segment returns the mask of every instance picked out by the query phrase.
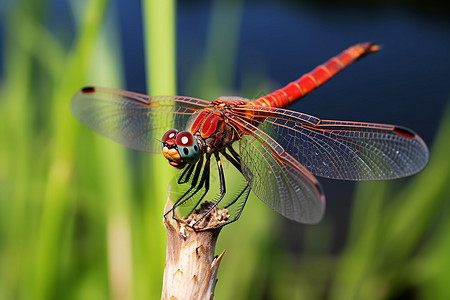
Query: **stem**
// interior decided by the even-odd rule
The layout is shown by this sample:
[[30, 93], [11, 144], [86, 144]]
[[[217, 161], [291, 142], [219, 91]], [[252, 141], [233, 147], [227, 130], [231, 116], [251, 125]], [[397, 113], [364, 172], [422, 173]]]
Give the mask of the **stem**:
[[[143, 31], [144, 35], [147, 95], [176, 95], [176, 27], [175, 23], [176, 5], [175, 0], [141, 0], [143, 17]], [[153, 282], [161, 279], [160, 274], [164, 252], [163, 245], [164, 237], [153, 233], [151, 229], [158, 225], [161, 210], [163, 210], [163, 202], [149, 201], [143, 218], [149, 222], [147, 227], [143, 228], [145, 236], [152, 236], [151, 245], [146, 253], [149, 259], [145, 265], [141, 261], [136, 267], [139, 272]], [[146, 188], [144, 197], [148, 199], [166, 199], [167, 178], [172, 178], [175, 174], [172, 168], [167, 168], [167, 163], [156, 156], [151, 156], [148, 160], [143, 158], [141, 171], [145, 172], [144, 178], [152, 178], [149, 183], [145, 182]], [[139, 285], [136, 294], [140, 298], [154, 299], [159, 292], [160, 281], [157, 286]], [[154, 268], [148, 268], [148, 264], [154, 264], [157, 260], [159, 265]], [[166, 130], [174, 127], [168, 121]]]
[[[218, 257], [214, 255], [216, 242], [221, 228], [216, 225], [227, 221], [228, 215], [228, 211], [214, 209], [206, 219], [208, 220], [196, 226], [196, 231], [187, 224], [192, 223], [203, 215], [202, 211], [197, 211], [192, 214], [186, 219], [180, 219], [174, 213], [174, 218], [171, 213], [163, 220], [167, 233], [166, 264], [164, 274], [163, 289], [161, 299], [212, 299], [213, 297], [217, 274], [219, 265], [225, 252], [224, 250]], [[169, 192], [169, 197], [166, 204], [165, 211], [166, 213], [172, 206]]]

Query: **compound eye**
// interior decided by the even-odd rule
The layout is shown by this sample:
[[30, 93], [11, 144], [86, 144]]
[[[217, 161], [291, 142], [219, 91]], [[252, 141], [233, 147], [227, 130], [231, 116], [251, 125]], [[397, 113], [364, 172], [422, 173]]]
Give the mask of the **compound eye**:
[[174, 129], [170, 129], [172, 130], [168, 130], [163, 136], [162, 141], [164, 143], [168, 142], [166, 141], [170, 139], [175, 139], [176, 135], [177, 137], [178, 131], [179, 130]]
[[176, 136], [176, 142], [177, 146], [179, 146], [188, 147], [193, 146], [196, 141], [196, 140], [193, 135], [189, 132], [185, 131], [181, 132]]
[[187, 163], [191, 164], [197, 162], [200, 156], [200, 148], [196, 138], [189, 132], [185, 131], [179, 133], [176, 137], [176, 144], [180, 155], [183, 160]]

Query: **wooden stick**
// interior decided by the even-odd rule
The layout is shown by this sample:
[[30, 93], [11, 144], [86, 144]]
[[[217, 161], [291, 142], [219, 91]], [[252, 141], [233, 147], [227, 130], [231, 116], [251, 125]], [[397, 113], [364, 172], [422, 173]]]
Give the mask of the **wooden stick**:
[[[201, 207], [200, 211], [196, 211], [186, 219], [181, 219], [171, 213], [163, 220], [167, 233], [167, 240], [166, 261], [164, 275], [162, 297], [160, 298], [165, 300], [198, 299], [212, 299], [213, 297], [217, 274], [219, 265], [225, 252], [224, 250], [219, 256], [214, 256], [216, 241], [218, 237], [221, 227], [216, 227], [229, 219], [228, 210], [219, 210], [215, 209], [205, 218], [193, 228], [188, 224], [192, 224], [202, 216], [202, 210], [206, 209]], [[172, 208], [172, 204], [169, 190], [169, 197], [165, 208], [165, 212]]]

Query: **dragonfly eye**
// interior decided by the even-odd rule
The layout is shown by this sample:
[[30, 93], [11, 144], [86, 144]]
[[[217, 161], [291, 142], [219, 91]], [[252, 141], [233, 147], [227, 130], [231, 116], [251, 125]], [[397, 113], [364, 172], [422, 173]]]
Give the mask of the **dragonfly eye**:
[[162, 142], [164, 143], [168, 142], [166, 141], [170, 139], [175, 139], [176, 135], [177, 137], [178, 132], [179, 131], [175, 129], [171, 129], [169, 130], [164, 134], [162, 138]]
[[169, 129], [163, 136], [161, 142], [162, 142], [161, 145], [162, 148], [167, 145], [168, 140], [174, 140], [178, 133], [178, 130], [174, 129]]
[[201, 154], [199, 145], [196, 138], [189, 132], [184, 131], [177, 134], [176, 139], [176, 144], [180, 155], [183, 160], [187, 163], [191, 164], [197, 162], [199, 159]]

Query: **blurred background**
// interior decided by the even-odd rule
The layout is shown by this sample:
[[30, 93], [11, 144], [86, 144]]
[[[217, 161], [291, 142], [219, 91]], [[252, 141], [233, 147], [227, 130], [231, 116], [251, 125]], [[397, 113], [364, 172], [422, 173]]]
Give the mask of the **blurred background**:
[[129, 150], [91, 131], [76, 120], [70, 113], [69, 102], [74, 93], [84, 85], [100, 85], [153, 94], [177, 94], [212, 100], [224, 94], [255, 98], [287, 84], [357, 42], [372, 41], [381, 45], [381, 51], [362, 59], [291, 108], [323, 118], [399, 124], [415, 130], [431, 148], [430, 162], [424, 171], [410, 178], [386, 182], [353, 183], [320, 179], [328, 198], [325, 219], [317, 225], [303, 225], [284, 219], [251, 195], [240, 221], [222, 229], [216, 252], [227, 250], [219, 270], [215, 299], [450, 299], [448, 286], [450, 273], [450, 193], [447, 188], [450, 181], [450, 112], [448, 108], [450, 92], [450, 11], [448, 1], [281, 1], [207, 0], [187, 1], [126, 1], [0, 0], [0, 299], [158, 299], [161, 292], [166, 239], [162, 216], [170, 174], [164, 157]]

